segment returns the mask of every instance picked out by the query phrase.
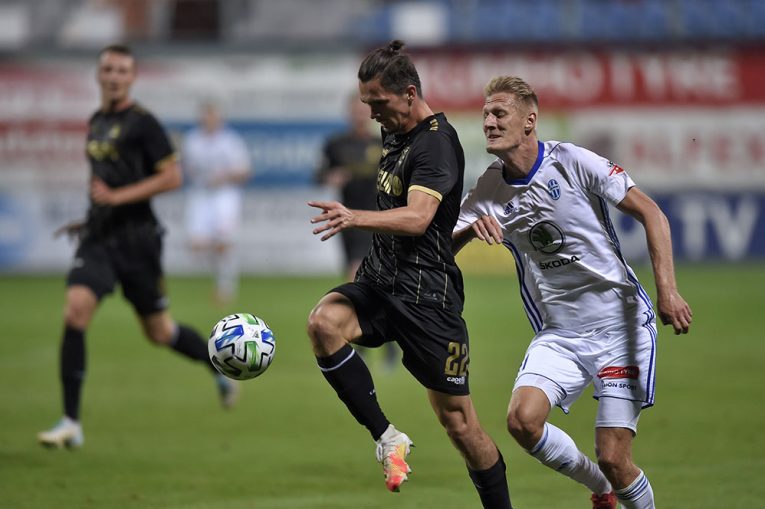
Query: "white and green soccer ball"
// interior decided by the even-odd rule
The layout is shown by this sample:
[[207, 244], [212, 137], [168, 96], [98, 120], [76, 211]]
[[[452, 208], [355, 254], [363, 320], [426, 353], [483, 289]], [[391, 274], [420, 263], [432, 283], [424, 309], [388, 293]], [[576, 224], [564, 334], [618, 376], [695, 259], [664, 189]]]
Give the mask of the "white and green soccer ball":
[[216, 323], [211, 332], [208, 342], [208, 352], [212, 363], [219, 372], [228, 377], [237, 380], [244, 380], [254, 378], [262, 374], [266, 370], [273, 360], [275, 352], [275, 339], [271, 330], [263, 320], [249, 313], [237, 313], [225, 317]]

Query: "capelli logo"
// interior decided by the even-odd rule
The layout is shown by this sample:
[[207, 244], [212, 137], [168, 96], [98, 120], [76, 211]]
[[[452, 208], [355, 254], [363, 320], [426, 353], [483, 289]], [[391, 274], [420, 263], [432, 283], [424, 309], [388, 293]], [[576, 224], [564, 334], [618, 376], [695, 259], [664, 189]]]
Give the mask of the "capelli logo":
[[605, 367], [598, 372], [597, 377], [603, 379], [618, 379], [622, 378], [637, 379], [639, 375], [639, 367], [637, 366], [632, 365], [623, 367], [613, 366]]

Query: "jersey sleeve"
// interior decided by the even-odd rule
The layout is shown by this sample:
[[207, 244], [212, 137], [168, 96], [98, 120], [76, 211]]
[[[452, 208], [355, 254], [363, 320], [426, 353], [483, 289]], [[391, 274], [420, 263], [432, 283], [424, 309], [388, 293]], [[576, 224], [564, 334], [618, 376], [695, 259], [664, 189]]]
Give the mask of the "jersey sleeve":
[[619, 204], [624, 198], [630, 188], [636, 185], [623, 168], [603, 157], [583, 148], [579, 148], [577, 156], [577, 164], [580, 176], [586, 189], [608, 201], [613, 205]]
[[413, 170], [407, 191], [418, 190], [436, 197], [439, 201], [456, 185], [459, 174], [459, 166], [456, 154], [449, 137], [444, 133], [434, 132], [423, 137], [422, 143], [418, 144], [412, 155]]
[[142, 118], [141, 126], [142, 146], [146, 160], [151, 163], [153, 169], [157, 171], [159, 165], [172, 157], [176, 156], [174, 148], [173, 148], [167, 133], [154, 116], [150, 114], [145, 114]]

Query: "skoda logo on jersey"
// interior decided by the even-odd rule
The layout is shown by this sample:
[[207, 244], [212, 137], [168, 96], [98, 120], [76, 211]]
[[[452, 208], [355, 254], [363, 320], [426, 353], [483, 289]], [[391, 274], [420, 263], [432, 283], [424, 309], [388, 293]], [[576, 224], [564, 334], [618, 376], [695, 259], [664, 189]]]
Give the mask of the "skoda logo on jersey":
[[555, 179], [552, 179], [547, 182], [548, 192], [554, 200], [558, 200], [561, 194], [560, 187], [558, 183]]
[[537, 251], [547, 254], [551, 254], [556, 253], [562, 249], [565, 244], [565, 236], [561, 228], [549, 221], [542, 221], [532, 226], [529, 232], [529, 241]]

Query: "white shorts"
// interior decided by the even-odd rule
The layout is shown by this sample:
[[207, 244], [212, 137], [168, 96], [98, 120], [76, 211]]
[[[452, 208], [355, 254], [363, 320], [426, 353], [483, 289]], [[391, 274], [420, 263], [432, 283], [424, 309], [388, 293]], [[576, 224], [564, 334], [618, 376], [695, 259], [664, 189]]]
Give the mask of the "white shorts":
[[235, 239], [235, 235], [239, 230], [241, 221], [242, 205], [242, 193], [237, 189], [222, 188], [210, 191], [193, 190], [189, 193], [186, 205], [187, 231], [192, 242], [232, 244]]
[[628, 330], [621, 326], [610, 326], [579, 333], [560, 329], [546, 329], [537, 334], [529, 346], [515, 382], [514, 389], [521, 386], [535, 386], [544, 391], [552, 406], [560, 406], [566, 414], [588, 385], [593, 382], [595, 400], [604, 397], [639, 402], [639, 409], [653, 406], [655, 389], [656, 327], [653, 321]]

